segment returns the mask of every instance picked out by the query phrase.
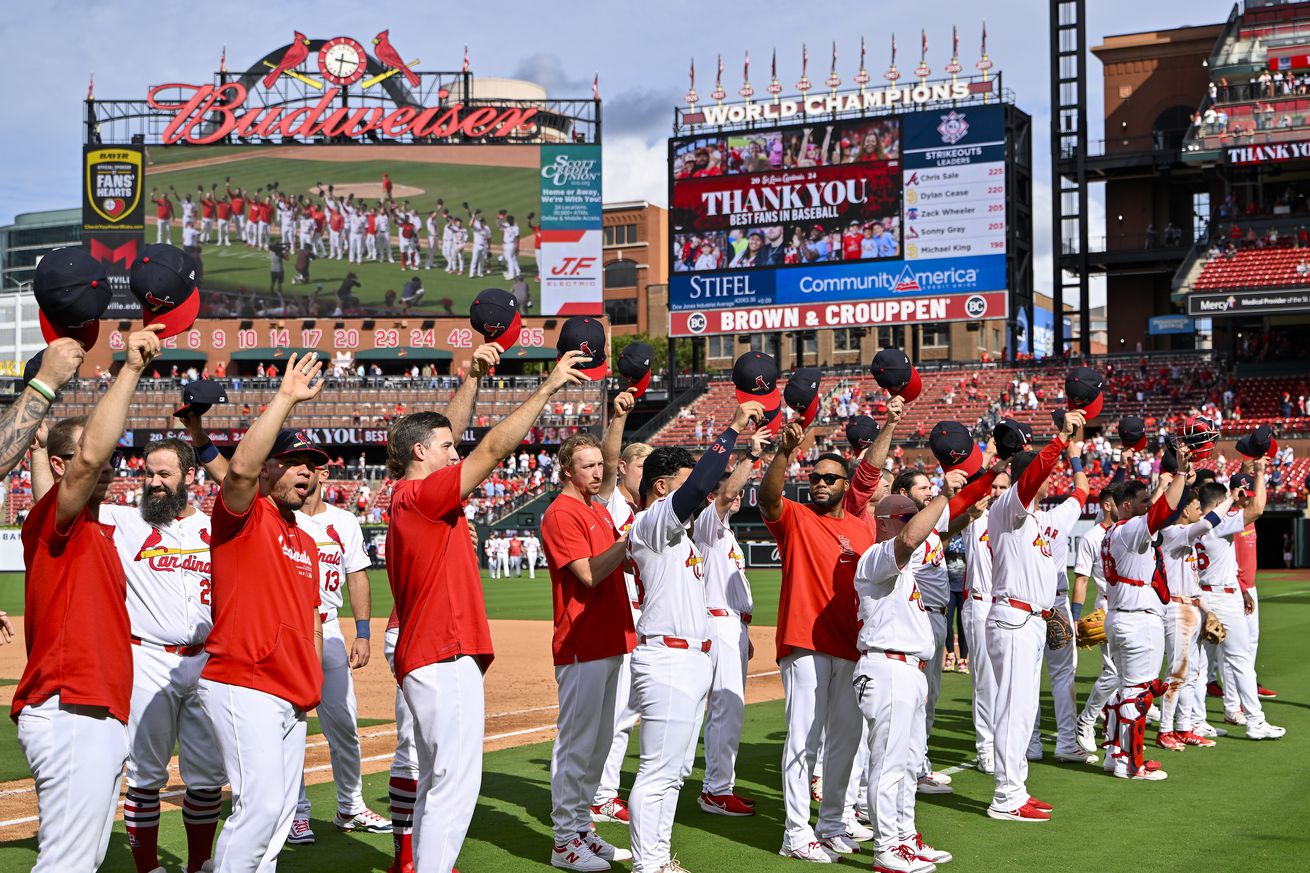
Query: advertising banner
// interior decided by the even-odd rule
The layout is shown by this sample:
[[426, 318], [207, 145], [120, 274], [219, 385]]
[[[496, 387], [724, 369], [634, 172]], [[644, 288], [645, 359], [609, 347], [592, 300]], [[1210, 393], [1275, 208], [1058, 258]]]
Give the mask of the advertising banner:
[[1257, 291], [1234, 293], [1192, 293], [1187, 296], [1188, 315], [1207, 317], [1239, 315], [1251, 313], [1299, 313], [1310, 312], [1310, 289], [1290, 289], [1283, 291]]
[[1005, 318], [1008, 307], [1006, 291], [996, 291], [976, 294], [948, 294], [919, 296], [887, 300], [864, 300], [842, 303], [813, 303], [785, 306], [752, 306], [740, 308], [670, 312], [670, 335], [676, 337], [714, 334], [751, 333], [768, 330], [804, 330], [886, 324], [904, 324]]
[[145, 201], [144, 188], [144, 151], [141, 145], [118, 146], [88, 145], [83, 148], [83, 243], [92, 255], [104, 264], [113, 294], [106, 318], [139, 316], [140, 305], [131, 294], [128, 285], [128, 271], [144, 242]]
[[541, 278], [542, 313], [565, 316], [603, 314], [603, 295], [602, 230], [542, 230], [541, 235]]
[[540, 150], [540, 171], [541, 227], [548, 230], [563, 229], [583, 229], [600, 227], [602, 219], [601, 152], [600, 146], [543, 146]]

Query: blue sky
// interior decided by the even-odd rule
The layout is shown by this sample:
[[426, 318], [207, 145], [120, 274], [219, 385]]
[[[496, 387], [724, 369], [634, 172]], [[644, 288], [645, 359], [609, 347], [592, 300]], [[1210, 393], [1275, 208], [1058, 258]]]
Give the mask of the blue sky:
[[[802, 43], [810, 45], [812, 79], [825, 76], [833, 37], [838, 39], [839, 74], [848, 81], [858, 66], [859, 35], [867, 37], [870, 70], [876, 78], [886, 66], [891, 32], [897, 34], [903, 71], [917, 62], [920, 28], [928, 28], [930, 66], [937, 70], [949, 60], [951, 24], [960, 26], [961, 60], [968, 70], [977, 59], [980, 25], [986, 15], [989, 52], [1020, 107], [1034, 115], [1035, 137], [1038, 289], [1050, 286], [1047, 0], [1000, 0], [991, 4], [946, 0], [930, 4], [804, 4], [757, 0], [748, 6], [727, 7], [699, 2], [592, 0], [421, 4], [327, 0], [257, 3], [246, 0], [186, 4], [121, 0], [102, 3], [57, 1], [26, 4], [23, 15], [4, 16], [0, 34], [10, 72], [0, 79], [0, 102], [8, 122], [0, 128], [0, 225], [22, 212], [75, 206], [79, 203], [80, 107], [93, 72], [97, 97], [139, 97], [154, 83], [201, 80], [215, 67], [224, 43], [230, 68], [241, 70], [299, 30], [316, 39], [348, 34], [364, 40], [386, 27], [401, 51], [422, 57], [424, 67], [456, 69], [468, 43], [475, 75], [525, 78], [544, 84], [552, 95], [586, 96], [598, 72], [605, 103], [605, 200], [666, 200], [665, 145], [673, 112], [686, 90], [688, 61], [696, 57], [700, 93], [711, 90], [716, 54], [723, 52], [730, 94], [738, 85], [743, 53], [750, 49], [754, 84], [765, 82], [771, 50], [778, 49], [780, 78], [787, 85], [799, 78]], [[1089, 44], [1096, 45], [1104, 35], [1223, 21], [1232, 5], [1222, 0], [1161, 0], [1148, 4], [1126, 0], [1089, 1]], [[1101, 104], [1100, 65], [1093, 58], [1089, 108], [1095, 137]]]

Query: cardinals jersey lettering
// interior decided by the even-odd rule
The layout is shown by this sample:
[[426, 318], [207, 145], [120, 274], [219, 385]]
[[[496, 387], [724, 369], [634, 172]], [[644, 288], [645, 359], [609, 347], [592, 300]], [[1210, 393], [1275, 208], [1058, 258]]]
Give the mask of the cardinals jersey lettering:
[[1238, 582], [1238, 571], [1234, 541], [1244, 528], [1244, 515], [1241, 509], [1233, 509], [1226, 514], [1219, 524], [1197, 542], [1198, 568], [1201, 584], [1214, 587], [1236, 586]]
[[923, 598], [925, 606], [940, 608], [948, 606], [949, 601], [949, 577], [944, 558], [944, 548], [940, 535], [946, 531], [950, 521], [949, 508], [944, 507], [935, 529], [913, 555], [910, 562], [918, 588]]
[[855, 572], [854, 583], [858, 601], [858, 616], [860, 621], [859, 646], [861, 652], [889, 651], [912, 655], [926, 661], [932, 658], [935, 648], [933, 632], [913, 571], [914, 556], [904, 568], [897, 566], [894, 549], [895, 540], [885, 540], [869, 548], [860, 559]]
[[[627, 500], [620, 489], [616, 486], [606, 501], [606, 509], [620, 534], [630, 532], [635, 516], [635, 508]], [[630, 556], [624, 559], [624, 577], [635, 626], [641, 614], [641, 605], [643, 598], [643, 591]]]
[[1152, 585], [1152, 579], [1157, 567], [1155, 546], [1148, 527], [1147, 516], [1141, 515], [1114, 525], [1106, 533], [1102, 543], [1101, 550], [1107, 585], [1107, 601], [1110, 609], [1150, 611], [1163, 614], [1163, 605]]
[[1163, 555], [1166, 578], [1170, 595], [1182, 597], [1200, 597], [1200, 592], [1197, 565], [1197, 558], [1194, 547], [1195, 541], [1208, 529], [1208, 525], [1198, 523], [1192, 526], [1174, 525], [1163, 529], [1161, 549]]
[[1093, 526], [1083, 537], [1078, 540], [1075, 552], [1075, 574], [1088, 577], [1096, 585], [1095, 600], [1095, 608], [1105, 609], [1107, 605], [1104, 567], [1101, 557], [1101, 545], [1109, 526], [1102, 522]]
[[990, 548], [987, 527], [987, 518], [986, 514], [971, 522], [963, 533], [966, 554], [965, 589], [971, 595], [977, 594], [989, 602], [992, 594], [992, 578], [993, 560]]
[[321, 611], [339, 610], [343, 602], [346, 578], [350, 573], [367, 569], [371, 563], [364, 545], [362, 530], [357, 519], [351, 513], [327, 503], [319, 514], [310, 516], [301, 511], [296, 512], [297, 523], [313, 537], [318, 555]]
[[705, 559], [705, 597], [708, 608], [727, 609], [746, 614], [753, 613], [753, 600], [740, 546], [726, 518], [720, 515], [716, 504], [711, 502], [694, 521], [692, 533], [694, 542]]
[[1078, 496], [1071, 496], [1050, 510], [1037, 512], [1041, 535], [1049, 552], [1053, 568], [1056, 594], [1060, 594], [1068, 591], [1068, 556], [1069, 540], [1073, 527], [1081, 516], [1084, 500]]
[[174, 520], [164, 527], [154, 527], [145, 521], [136, 507], [101, 505], [100, 521], [114, 527], [114, 542], [127, 579], [127, 605], [132, 635], [159, 645], [191, 645], [205, 642], [212, 624], [210, 558], [210, 518], [199, 512]]
[[1049, 609], [1054, 605], [1056, 592], [1053, 550], [1042, 546], [1046, 539], [1042, 532], [1049, 527], [1061, 528], [1044, 517], [1050, 514], [1036, 512], [1021, 503], [1017, 486], [1010, 486], [992, 505], [987, 514], [988, 538], [993, 557], [993, 596], [997, 598], [1013, 597], [1038, 609]]
[[629, 555], [644, 588], [641, 614], [637, 626], [637, 635], [649, 637], [671, 636], [693, 641], [708, 639], [703, 557], [696, 546], [687, 525], [677, 518], [671, 498], [664, 497], [635, 515], [629, 534]]

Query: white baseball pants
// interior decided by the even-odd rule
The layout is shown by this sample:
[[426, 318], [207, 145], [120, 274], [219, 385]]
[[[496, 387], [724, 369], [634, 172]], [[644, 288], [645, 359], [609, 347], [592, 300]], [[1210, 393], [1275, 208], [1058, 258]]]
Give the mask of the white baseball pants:
[[[1258, 694], [1255, 669], [1255, 647], [1250, 636], [1250, 625], [1245, 614], [1240, 593], [1226, 593], [1217, 589], [1207, 593], [1207, 600], [1216, 617], [1226, 626], [1227, 634], [1224, 641], [1216, 646], [1225, 694], [1224, 707], [1229, 712], [1237, 711], [1238, 706], [1245, 713], [1248, 724], [1258, 724], [1265, 720]], [[1229, 694], [1234, 696], [1237, 704], [1230, 709]]]
[[57, 694], [38, 705], [27, 705], [20, 711], [17, 726], [18, 741], [34, 778], [38, 809], [38, 852], [33, 873], [94, 873], [103, 861], [113, 827], [123, 766], [128, 754], [128, 727], [110, 716], [104, 708], [61, 704]]
[[698, 648], [678, 649], [642, 643], [631, 654], [632, 692], [641, 715], [640, 762], [630, 795], [629, 808], [634, 873], [654, 873], [669, 862], [671, 834], [680, 788], [690, 769], [689, 749], [694, 742], [698, 714], [704, 705], [711, 681], [710, 657]]
[[637, 709], [635, 698], [632, 693], [632, 679], [629, 655], [624, 655], [621, 661], [615, 692], [615, 729], [602, 772], [601, 779], [593, 799], [593, 805], [599, 806], [618, 795], [622, 766], [628, 750], [630, 733], [637, 723], [640, 714]]
[[915, 802], [919, 763], [924, 757], [927, 739], [925, 718], [927, 690], [925, 671], [917, 662], [891, 659], [880, 653], [871, 653], [862, 657], [855, 670], [859, 708], [868, 726], [868, 809], [878, 851], [889, 850], [905, 838], [918, 832], [915, 822]]
[[[1060, 649], [1044, 648], [1046, 669], [1050, 682], [1057, 725], [1057, 736], [1055, 751], [1057, 755], [1077, 755], [1080, 751], [1076, 741], [1077, 705], [1075, 678], [1076, 674], [1077, 646], [1071, 642]], [[1040, 728], [1041, 714], [1039, 703], [1028, 750], [1040, 756], [1042, 750]], [[1053, 608], [1062, 612], [1072, 623], [1072, 615], [1067, 592], [1058, 592]]]
[[204, 653], [186, 657], [146, 645], [132, 646], [134, 672], [130, 715], [128, 723], [129, 752], [126, 774], [127, 786], [155, 790], [164, 788], [169, 778], [168, 767], [175, 745], [179, 747], [179, 770], [182, 780], [189, 788], [220, 789], [228, 782], [212, 722], [202, 707], [198, 691], [201, 672], [208, 659]]
[[[1247, 634], [1249, 642], [1251, 667], [1258, 678], [1258, 671], [1256, 667], [1258, 652], [1259, 630], [1259, 601], [1256, 587], [1251, 587], [1248, 591], [1252, 599], [1254, 607], [1250, 614], [1243, 614], [1247, 628]], [[1223, 691], [1224, 709], [1229, 712], [1235, 712], [1240, 708], [1244, 707], [1235, 684], [1229, 682], [1225, 679], [1223, 683]], [[1223, 655], [1219, 655], [1220, 668], [1222, 671]], [[1237, 597], [1240, 604], [1240, 593]]]
[[975, 730], [975, 748], [979, 755], [992, 755], [994, 748], [993, 708], [996, 691], [995, 673], [987, 650], [987, 637], [986, 624], [991, 605], [990, 601], [978, 600], [971, 596], [963, 603], [963, 613], [966, 636], [976, 654], [969, 663], [973, 691], [972, 707]]
[[1046, 626], [1041, 617], [1011, 606], [1004, 601], [991, 604], [986, 626], [987, 655], [992, 664], [996, 685], [993, 709], [995, 785], [992, 807], [999, 811], [1010, 812], [1025, 804], [1031, 795], [1026, 786], [1028, 771], [1027, 751], [1034, 717], [1038, 711], [1042, 654], [1045, 646]]
[[[354, 815], [367, 810], [362, 793], [361, 756], [357, 717], [357, 705], [348, 653], [338, 620], [334, 615], [323, 623], [323, 675], [322, 698], [316, 710], [324, 738], [328, 742], [330, 759], [337, 796], [337, 811], [343, 815]], [[302, 774], [296, 818], [309, 819], [311, 810]]]
[[409, 673], [402, 682], [403, 694], [414, 716], [415, 738], [419, 764], [418, 797], [414, 812], [413, 839], [414, 873], [451, 873], [471, 821], [481, 784], [485, 709], [483, 675], [477, 658], [462, 656], [449, 661], [426, 665]]
[[[947, 630], [946, 614], [935, 611], [939, 607], [934, 607], [927, 613], [932, 628], [935, 652], [934, 657], [926, 663], [924, 672], [928, 684], [925, 715], [925, 731], [930, 736], [935, 719], [936, 704], [940, 694]], [[925, 754], [920, 765], [918, 775], [924, 775], [933, 769], [925, 749]]]
[[702, 790], [711, 795], [732, 794], [735, 782], [735, 770], [745, 713], [745, 688], [749, 648], [748, 627], [736, 614], [722, 617], [709, 617], [707, 622], [712, 646], [710, 653], [712, 676], [704, 734], [705, 776]]
[[201, 679], [198, 693], [205, 711], [211, 719], [232, 791], [232, 812], [221, 829], [215, 849], [215, 869], [227, 873], [273, 873], [277, 868], [277, 858], [284, 845], [292, 823], [304, 762], [306, 730], [306, 714], [281, 698], [254, 689]]
[[[783, 849], [790, 851], [820, 839], [846, 833], [843, 819], [846, 792], [861, 732], [861, 717], [853, 686], [854, 662], [815, 651], [796, 649], [781, 660], [780, 667], [784, 688], [787, 731], [781, 763], [786, 821]], [[824, 791], [817, 826], [810, 826], [810, 779], [815, 769], [821, 737], [824, 749], [823, 771], [825, 782], [833, 788]]]
[[552, 749], [550, 771], [552, 806], [551, 816], [556, 843], [564, 844], [591, 829], [590, 804], [600, 782], [606, 755], [613, 740], [617, 689], [623, 658], [615, 657], [555, 666], [558, 689], [557, 735]]
[[[394, 707], [397, 739], [396, 748], [390, 770], [390, 776], [417, 780], [419, 775], [417, 752], [415, 745], [413, 715], [398, 684], [396, 691]], [[394, 654], [399, 634], [399, 628], [392, 628], [385, 631], [384, 644], [384, 655], [394, 675]]]
[[1161, 715], [1159, 726], [1160, 733], [1173, 732], [1178, 726], [1187, 731], [1205, 718], [1204, 700], [1195, 700], [1196, 681], [1200, 671], [1200, 654], [1199, 639], [1201, 623], [1201, 609], [1189, 603], [1171, 602], [1165, 608], [1164, 647], [1168, 661], [1167, 688], [1160, 703]]

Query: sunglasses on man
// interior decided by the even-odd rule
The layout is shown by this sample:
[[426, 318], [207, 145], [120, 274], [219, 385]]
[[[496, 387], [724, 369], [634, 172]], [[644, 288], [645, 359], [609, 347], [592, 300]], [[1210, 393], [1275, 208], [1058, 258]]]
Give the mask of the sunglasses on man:
[[832, 473], [822, 474], [810, 473], [808, 477], [811, 486], [817, 485], [821, 482], [830, 487], [834, 486], [839, 481], [847, 480], [848, 476]]

